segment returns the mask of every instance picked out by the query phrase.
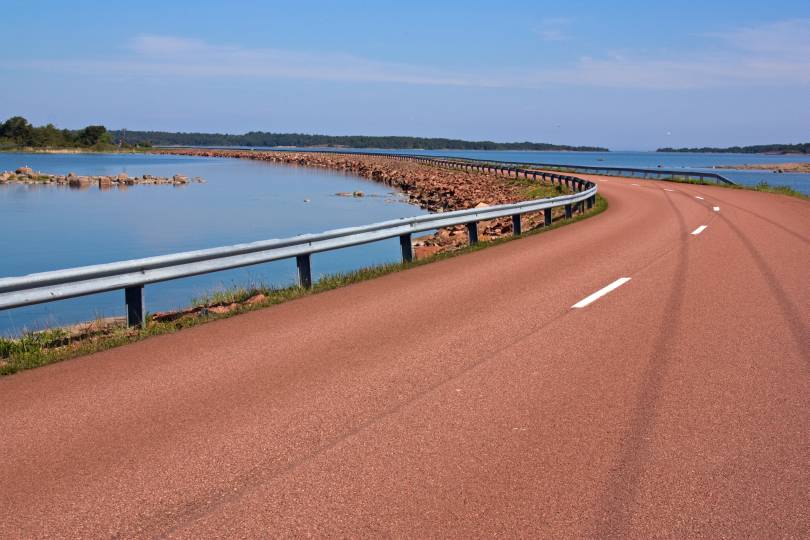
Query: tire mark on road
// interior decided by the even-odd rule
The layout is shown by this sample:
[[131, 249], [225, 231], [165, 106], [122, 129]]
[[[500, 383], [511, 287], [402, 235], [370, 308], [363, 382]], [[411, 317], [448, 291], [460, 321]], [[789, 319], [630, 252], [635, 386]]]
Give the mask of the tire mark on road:
[[[674, 358], [670, 352], [678, 324], [685, 294], [685, 286], [688, 269], [688, 239], [679, 242], [676, 253], [677, 265], [671, 280], [672, 286], [664, 308], [664, 316], [640, 385], [635, 407], [626, 436], [621, 444], [616, 463], [602, 493], [593, 536], [597, 538], [622, 538], [628, 534], [640, 483], [646, 465], [650, 460], [650, 443], [655, 427], [658, 406], [669, 365]], [[683, 215], [668, 196], [666, 197], [682, 231], [688, 229]]]
[[770, 290], [771, 295], [779, 308], [795, 343], [798, 349], [799, 356], [804, 360], [806, 367], [810, 368], [810, 328], [802, 322], [802, 313], [790, 296], [780, 284], [780, 281], [769, 265], [766, 259], [754, 245], [752, 241], [731, 221], [723, 216], [723, 220], [736, 235], [748, 252], [764, 279], [765, 283]]

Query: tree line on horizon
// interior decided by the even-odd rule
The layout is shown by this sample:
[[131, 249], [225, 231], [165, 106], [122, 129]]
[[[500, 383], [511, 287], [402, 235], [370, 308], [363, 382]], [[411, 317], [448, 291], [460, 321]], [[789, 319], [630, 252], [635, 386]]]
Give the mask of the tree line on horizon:
[[34, 127], [26, 118], [19, 116], [15, 116], [0, 124], [0, 147], [21, 148], [27, 147], [40, 148], [102, 148], [112, 146], [112, 137], [105, 127], [101, 125], [91, 125], [79, 130], [58, 129], [51, 123], [44, 126]]
[[775, 144], [744, 146], [738, 146], [719, 148], [710, 147], [690, 148], [674, 148], [668, 147], [656, 149], [657, 152], [701, 153], [734, 153], [757, 154], [810, 154], [810, 143], [799, 143], [795, 144]]
[[547, 143], [523, 142], [500, 143], [489, 141], [469, 141], [456, 139], [397, 136], [338, 136], [292, 133], [250, 132], [242, 134], [196, 133], [149, 131], [111, 131], [113, 136], [117, 141], [123, 135], [127, 143], [157, 146], [211, 146], [276, 147], [330, 147], [396, 149], [425, 149], [434, 150], [453, 149], [476, 150], [549, 150], [572, 151], [609, 151], [602, 147], [558, 145]]
[[60, 129], [50, 123], [44, 126], [34, 127], [25, 117], [15, 116], [0, 124], [0, 148], [69, 148], [73, 147], [102, 149], [115, 145], [126, 148], [160, 146], [213, 146], [278, 147], [325, 147], [403, 149], [519, 150], [598, 151], [609, 151], [604, 147], [557, 145], [548, 143], [524, 142], [499, 143], [490, 141], [469, 141], [457, 139], [396, 136], [336, 136], [312, 134], [260, 132], [256, 131], [240, 134], [116, 130], [108, 130], [104, 125], [91, 125], [79, 130]]

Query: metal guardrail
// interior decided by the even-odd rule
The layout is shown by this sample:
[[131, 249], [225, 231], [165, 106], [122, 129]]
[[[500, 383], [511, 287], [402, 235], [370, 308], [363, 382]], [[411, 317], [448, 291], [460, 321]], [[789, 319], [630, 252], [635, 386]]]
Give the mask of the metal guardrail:
[[519, 166], [553, 170], [568, 171], [579, 173], [602, 175], [632, 177], [638, 177], [646, 179], [655, 179], [679, 181], [688, 181], [695, 179], [705, 182], [708, 178], [718, 184], [735, 185], [733, 181], [717, 173], [683, 170], [673, 170], [619, 167], [609, 167], [574, 165], [549, 164], [537, 163], [514, 163]]
[[573, 193], [551, 198], [418, 216], [282, 239], [276, 239], [125, 261], [31, 274], [25, 276], [0, 278], [0, 310], [124, 289], [128, 325], [140, 326], [145, 322], [144, 286], [153, 283], [296, 257], [299, 285], [308, 288], [312, 286], [311, 254], [398, 237], [404, 262], [413, 260], [412, 234], [449, 226], [466, 225], [470, 244], [478, 243], [478, 221], [512, 216], [514, 235], [521, 235], [521, 216], [526, 213], [544, 211], [544, 226], [551, 225], [553, 208], [564, 207], [566, 218], [571, 218], [575, 211], [582, 212], [593, 207], [597, 190], [595, 183], [569, 176], [478, 162], [448, 160], [414, 155], [388, 154], [391, 158], [421, 162], [445, 167], [469, 169], [523, 177], [568, 187]]

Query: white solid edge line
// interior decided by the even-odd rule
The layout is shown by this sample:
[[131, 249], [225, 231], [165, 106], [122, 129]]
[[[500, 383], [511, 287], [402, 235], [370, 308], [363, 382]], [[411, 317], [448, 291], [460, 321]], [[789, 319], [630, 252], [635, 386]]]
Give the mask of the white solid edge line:
[[698, 235], [704, 231], [707, 227], [707, 225], [701, 225], [690, 234], [694, 235]]
[[714, 206], [713, 209], [715, 212], [719, 212], [720, 211], [720, 207], [718, 206]]
[[572, 306], [572, 308], [583, 308], [605, 295], [609, 293], [632, 279], [627, 277], [622, 277], [605, 287], [583, 299]]
[[695, 196], [696, 199], [704, 200], [704, 198], [700, 196]]

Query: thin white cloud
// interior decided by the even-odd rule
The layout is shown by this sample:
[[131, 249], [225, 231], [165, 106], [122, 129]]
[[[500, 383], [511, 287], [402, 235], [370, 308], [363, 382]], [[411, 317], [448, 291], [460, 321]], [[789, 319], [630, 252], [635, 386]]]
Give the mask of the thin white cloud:
[[[682, 89], [733, 86], [810, 84], [810, 19], [785, 21], [713, 34], [709, 37], [724, 45], [710, 55], [684, 54], [677, 56], [644, 57], [632, 52], [581, 57], [569, 65], [556, 66], [540, 65], [511, 70], [484, 68], [479, 72], [452, 70], [376, 60], [340, 53], [317, 53], [268, 48], [250, 48], [234, 45], [212, 44], [202, 40], [171, 36], [142, 35], [134, 38], [125, 53], [112, 59], [39, 60], [1, 64], [12, 68], [86, 73], [195, 78], [215, 78], [222, 77], [268, 79], [278, 78], [477, 87], [541, 88], [559, 84], [600, 87], [663, 89]], [[548, 28], [569, 24], [566, 19], [549, 19]], [[564, 39], [550, 30], [546, 37], [553, 40]]]
[[488, 86], [487, 81], [482, 78], [430, 68], [399, 63], [378, 61], [340, 53], [314, 53], [266, 48], [251, 49], [233, 45], [214, 45], [200, 40], [166, 36], [141, 35], [132, 40], [129, 48], [136, 55], [127, 61], [106, 64], [108, 68], [116, 70], [134, 70], [145, 73], [152, 72], [169, 75], [254, 77], [261, 78], [284, 78], [371, 82], [389, 82], [430, 85]]
[[563, 41], [570, 39], [569, 32], [571, 21], [569, 18], [560, 17], [544, 18], [532, 31], [544, 41], [550, 42]]
[[810, 59], [810, 19], [792, 19], [755, 26], [742, 27], [730, 31], [710, 33], [709, 36], [719, 38], [733, 47], [743, 51], [767, 55], [776, 55], [800, 58]]

